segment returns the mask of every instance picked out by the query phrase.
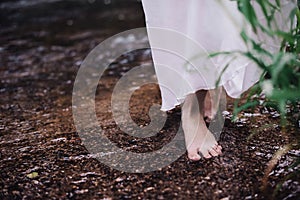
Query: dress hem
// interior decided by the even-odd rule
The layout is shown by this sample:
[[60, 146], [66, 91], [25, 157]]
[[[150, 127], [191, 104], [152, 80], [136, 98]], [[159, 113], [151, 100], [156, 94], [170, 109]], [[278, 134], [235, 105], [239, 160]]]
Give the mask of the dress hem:
[[[231, 77], [226, 80], [227, 81], [222, 81], [222, 83], [217, 87], [223, 87], [227, 95], [231, 97], [232, 98], [240, 98], [240, 96], [259, 81], [259, 75], [254, 81], [253, 79], [253, 84], [247, 87], [242, 89], [240, 93], [239, 91], [239, 95], [233, 95], [229, 93], [227, 87], [226, 89], [226, 84], [227, 84], [237, 77], [239, 74], [240, 76], [241, 71], [248, 67], [249, 67], [250, 62], [237, 69]], [[182, 104], [187, 96], [191, 94], [195, 94], [197, 91], [202, 90], [212, 90], [218, 88], [215, 86], [213, 87], [209, 87], [203, 88], [205, 87], [200, 87], [195, 90], [189, 92], [185, 94], [184, 94], [182, 98], [177, 98], [177, 104], [176, 102], [173, 106], [169, 106], [165, 107], [161, 106], [160, 110], [164, 112], [169, 111]]]

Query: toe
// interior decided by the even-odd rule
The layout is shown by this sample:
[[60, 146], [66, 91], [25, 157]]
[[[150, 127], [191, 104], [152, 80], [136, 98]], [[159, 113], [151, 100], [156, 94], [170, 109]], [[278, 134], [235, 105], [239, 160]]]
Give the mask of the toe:
[[222, 147], [220, 145], [217, 145], [216, 149], [215, 147], [215, 151], [216, 151], [220, 154], [222, 154]]
[[207, 153], [203, 154], [203, 156], [204, 158], [208, 159], [212, 157], [208, 151]]
[[198, 153], [197, 149], [190, 149], [192, 150], [188, 150], [188, 158], [193, 161], [198, 161], [202, 158], [201, 157]]
[[219, 155], [222, 154], [222, 147], [220, 145], [216, 144], [213, 146], [213, 150], [219, 154]]
[[210, 149], [209, 151], [210, 155], [214, 156], [214, 157], [219, 155], [219, 153], [214, 149]]

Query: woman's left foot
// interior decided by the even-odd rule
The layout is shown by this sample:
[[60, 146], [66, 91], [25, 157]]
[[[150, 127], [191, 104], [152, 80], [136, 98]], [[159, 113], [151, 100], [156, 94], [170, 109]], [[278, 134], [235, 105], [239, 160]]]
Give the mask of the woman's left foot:
[[219, 88], [212, 90], [208, 91], [205, 96], [204, 105], [204, 116], [207, 120], [206, 121], [210, 122], [216, 115], [219, 107], [220, 101], [222, 97], [222, 87], [219, 87]]

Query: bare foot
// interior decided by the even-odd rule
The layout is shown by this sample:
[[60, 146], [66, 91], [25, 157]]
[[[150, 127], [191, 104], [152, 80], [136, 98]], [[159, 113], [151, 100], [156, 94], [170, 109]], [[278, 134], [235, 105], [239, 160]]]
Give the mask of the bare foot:
[[211, 121], [215, 116], [217, 112], [219, 105], [222, 94], [222, 89], [220, 86], [219, 88], [212, 90], [210, 90], [206, 93], [204, 103], [204, 117], [208, 119], [208, 121]]
[[204, 99], [207, 91], [200, 91], [195, 95], [188, 95], [186, 98], [182, 108], [182, 123], [185, 136], [186, 145], [189, 159], [196, 161], [200, 160], [202, 155], [205, 158], [210, 158], [213, 156], [219, 156], [222, 152], [222, 148], [217, 142], [214, 136], [208, 129], [205, 123], [203, 116], [204, 112], [201, 112], [201, 110], [204, 110]]

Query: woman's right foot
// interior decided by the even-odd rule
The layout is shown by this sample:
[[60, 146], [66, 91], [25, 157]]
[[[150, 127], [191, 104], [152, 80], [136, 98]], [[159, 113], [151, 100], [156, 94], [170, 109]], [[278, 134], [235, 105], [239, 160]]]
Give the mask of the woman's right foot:
[[208, 158], [210, 158], [222, 154], [222, 148], [217, 142], [214, 136], [208, 129], [204, 121], [204, 120], [196, 122], [192, 119], [188, 117], [184, 116], [183, 119], [182, 124], [183, 122], [183, 128], [185, 136], [187, 150], [189, 159], [194, 160], [192, 161], [197, 161], [201, 159], [201, 157]]
[[[199, 92], [196, 99], [196, 95], [188, 95], [186, 98], [182, 108], [182, 124], [185, 136], [186, 145], [189, 159], [194, 160], [192, 161], [197, 161], [201, 159], [201, 157], [207, 158], [211, 158], [211, 157], [220, 155], [222, 152], [222, 148], [217, 142], [214, 136], [208, 129], [206, 125], [204, 120], [203, 115], [200, 111], [204, 106], [204, 100], [206, 92]], [[199, 105], [198, 103], [199, 100]]]

